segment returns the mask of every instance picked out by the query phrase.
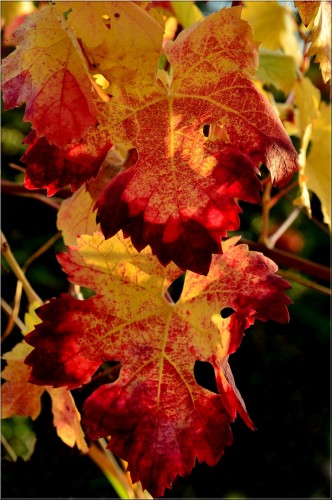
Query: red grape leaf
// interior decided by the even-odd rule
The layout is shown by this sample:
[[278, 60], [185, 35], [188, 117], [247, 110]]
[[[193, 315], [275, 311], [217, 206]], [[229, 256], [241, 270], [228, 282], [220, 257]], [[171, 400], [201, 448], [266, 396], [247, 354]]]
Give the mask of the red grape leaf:
[[25, 139], [24, 142], [29, 145], [21, 160], [27, 164], [24, 182], [25, 187], [29, 189], [47, 189], [47, 194], [50, 196], [70, 183], [72, 191], [77, 190], [82, 184], [88, 181], [97, 174], [104, 159], [111, 145], [109, 140], [97, 134], [88, 135], [80, 140], [72, 143], [62, 148], [50, 144], [44, 137], [38, 138], [33, 130]]
[[[187, 272], [181, 297], [177, 303], [171, 303], [165, 299], [165, 292], [179, 272], [173, 264], [164, 269], [147, 247], [139, 255], [128, 239], [124, 239], [118, 235], [106, 241], [99, 232], [92, 236], [80, 236], [78, 248], [71, 247], [68, 253], [59, 255], [59, 260], [72, 282], [94, 290], [97, 295], [82, 301], [63, 295], [38, 309], [38, 314], [43, 321], [27, 338], [27, 342], [35, 348], [25, 361], [32, 367], [31, 378], [32, 383], [74, 388], [89, 382], [98, 368], [106, 361], [117, 361], [121, 363], [120, 377], [113, 383], [103, 385], [93, 392], [84, 405], [84, 424], [90, 439], [111, 435], [110, 449], [127, 462], [133, 482], [141, 480], [144, 487], [154, 496], [162, 495], [166, 487], [170, 487], [176, 475], [186, 475], [191, 471], [196, 459], [215, 465], [232, 439], [229, 425], [239, 412], [249, 426], [253, 427], [241, 397], [236, 389], [228, 362], [228, 356], [238, 348], [245, 330], [257, 318], [264, 320], [268, 318], [284, 322], [289, 319], [286, 304], [291, 301], [283, 292], [290, 286], [275, 273], [277, 266], [262, 254], [248, 251], [247, 245], [234, 246], [238, 237], [223, 243], [223, 254], [214, 256], [208, 277]], [[196, 383], [193, 366], [197, 360], [210, 362], [214, 369], [218, 393], [212, 392]], [[220, 310], [233, 307], [234, 312], [229, 318], [221, 318]]]
[[67, 246], [77, 244], [77, 236], [81, 234], [89, 235], [93, 235], [95, 231], [99, 231], [100, 227], [96, 222], [96, 217], [94, 211], [94, 203], [105, 187], [108, 183], [130, 160], [130, 155], [124, 154], [113, 146], [108, 152], [100, 169], [96, 178], [90, 180], [87, 184], [80, 187], [70, 198], [63, 200], [59, 209], [57, 216], [57, 228], [61, 231], [64, 242]]
[[42, 9], [28, 17], [25, 21], [12, 35], [12, 41], [18, 48], [4, 59], [2, 67], [2, 86], [5, 109], [9, 109], [26, 103], [24, 119], [31, 122], [38, 136], [45, 136], [48, 142], [59, 146], [63, 146], [84, 136], [90, 126], [97, 124], [97, 110], [91, 90], [91, 83], [87, 65], [78, 42], [74, 35], [65, 24], [64, 18], [58, 14], [54, 7], [50, 6]]
[[[101, 127], [107, 127], [114, 143], [124, 143], [128, 148], [137, 147], [139, 159], [134, 166], [117, 176], [104, 191], [97, 203], [97, 217], [106, 238], [111, 237], [121, 229], [132, 238], [135, 248], [140, 250], [148, 244], [164, 266], [172, 260], [181, 268], [204, 274], [208, 272], [212, 253], [221, 252], [220, 237], [239, 226], [239, 208], [234, 198], [255, 202], [259, 200], [259, 185], [255, 169], [261, 160], [267, 165], [276, 184], [286, 184], [297, 168], [297, 155], [280, 121], [271, 106], [248, 78], [255, 70], [257, 59], [257, 47], [253, 40], [250, 25], [240, 19], [241, 8], [221, 10], [182, 32], [175, 41], [167, 43], [165, 51], [172, 68], [172, 77], [165, 72], [159, 72], [158, 82], [127, 92], [126, 88], [120, 89], [104, 109], [105, 113], [99, 120]], [[217, 141], [203, 136], [203, 128], [206, 124], [218, 125], [220, 132]]]

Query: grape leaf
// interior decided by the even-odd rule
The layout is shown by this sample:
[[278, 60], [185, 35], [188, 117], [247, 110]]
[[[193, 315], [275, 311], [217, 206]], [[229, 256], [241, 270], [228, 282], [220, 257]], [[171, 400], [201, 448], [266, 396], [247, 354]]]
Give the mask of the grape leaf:
[[57, 228], [62, 231], [62, 235], [65, 245], [76, 245], [78, 235], [83, 234], [91, 235], [100, 228], [96, 221], [94, 210], [94, 205], [97, 198], [101, 193], [111, 178], [113, 178], [128, 161], [124, 152], [120, 152], [117, 148], [112, 147], [107, 154], [96, 178], [89, 181], [86, 185], [82, 186], [69, 198], [62, 202], [57, 215]]
[[319, 61], [323, 79], [326, 84], [331, 77], [331, 2], [327, 1], [321, 1], [319, 9], [315, 19], [312, 34], [309, 40], [312, 42], [306, 55], [311, 56], [315, 55], [315, 63]]
[[7, 365], [1, 373], [2, 378], [6, 381], [2, 386], [1, 393], [2, 401], [1, 410], [2, 408], [1, 418], [9, 418], [15, 415], [30, 416], [33, 420], [37, 418], [41, 410], [41, 403], [40, 398], [44, 391], [43, 387], [28, 383], [31, 369], [22, 363], [32, 349], [25, 342], [21, 342], [14, 347], [12, 351], [3, 354], [1, 357], [7, 361]]
[[116, 94], [118, 87], [125, 85], [128, 90], [131, 86], [144, 85], [144, 81], [155, 77], [159, 57], [161, 53], [163, 36], [162, 17], [153, 9], [147, 11], [131, 2], [56, 2], [56, 8], [62, 12], [67, 9], [71, 10], [67, 22], [76, 35], [80, 39], [86, 54], [95, 73], [101, 73], [110, 83], [109, 93]]
[[[34, 420], [39, 416], [41, 409], [41, 397], [46, 390], [52, 399], [52, 409], [54, 426], [59, 437], [64, 443], [71, 447], [76, 444], [79, 449], [85, 453], [89, 450], [86, 444], [80, 422], [81, 417], [77, 409], [71, 393], [63, 388], [55, 388], [39, 386], [29, 382], [31, 368], [22, 362], [33, 349], [24, 340], [19, 343], [9, 352], [3, 353], [2, 358], [7, 361], [7, 365], [2, 372], [1, 375], [5, 381], [2, 385], [1, 392], [2, 399], [1, 406], [1, 418], [10, 418], [16, 415], [30, 417]], [[23, 333], [27, 333], [33, 330], [35, 326], [42, 321], [35, 315], [35, 307], [39, 304], [35, 304], [29, 307], [29, 312], [25, 316], [25, 321], [27, 328]]]
[[[304, 135], [302, 144], [299, 182], [301, 190], [301, 196], [295, 200], [293, 204], [305, 206], [310, 217], [311, 217], [311, 204], [308, 189], [312, 191], [317, 195], [321, 202], [321, 207], [325, 223], [331, 228], [331, 173], [330, 169], [331, 149], [331, 107], [322, 101], [319, 109], [316, 109], [316, 116], [313, 117], [312, 122], [308, 124]], [[311, 140], [311, 147], [307, 154], [309, 140]]]
[[[220, 238], [239, 226], [240, 208], [234, 198], [258, 203], [260, 185], [256, 175], [259, 162], [266, 163], [276, 186], [287, 183], [297, 168], [297, 155], [274, 110], [249, 79], [257, 67], [257, 44], [253, 41], [251, 28], [240, 18], [241, 8], [224, 9], [183, 31], [176, 41], [167, 43], [165, 51], [171, 65], [171, 74], [159, 70], [157, 82], [155, 76], [162, 43], [162, 27], [152, 14], [131, 3], [106, 2], [86, 3], [80, 10], [77, 2], [70, 3], [72, 11], [67, 14], [68, 33], [76, 32], [91, 67], [97, 66], [109, 83], [105, 90], [100, 89], [98, 96], [105, 99], [97, 103], [99, 127], [91, 128], [83, 138], [83, 159], [81, 165], [66, 156], [77, 149], [77, 143], [70, 143], [59, 150], [51, 150], [55, 170], [44, 164], [49, 143], [38, 143], [31, 147], [24, 156], [28, 171], [25, 184], [29, 188], [48, 186], [48, 194], [52, 193], [69, 181], [74, 190], [95, 173], [100, 163], [98, 155], [106, 143], [123, 144], [128, 150], [136, 147], [138, 159], [135, 165], [118, 175], [105, 190], [96, 204], [98, 220], [106, 237], [110, 237], [121, 229], [130, 237], [139, 251], [148, 244], [164, 265], [173, 260], [180, 268], [207, 274], [211, 260], [211, 254], [221, 252]], [[95, 9], [99, 16], [97, 37], [99, 45], [95, 47], [89, 31], [85, 42], [83, 28], [89, 26], [91, 9]], [[218, 126], [221, 131], [217, 138], [204, 136], [204, 125]], [[134, 43], [136, 34], [132, 12], [137, 12], [139, 43]], [[43, 146], [43, 156], [37, 154], [37, 146]], [[124, 51], [124, 40], [131, 50]], [[96, 153], [95, 160], [90, 157], [91, 151]], [[108, 29], [104, 22], [111, 23], [112, 29]]]
[[44, 137], [38, 138], [33, 130], [23, 141], [29, 145], [21, 160], [27, 164], [24, 181], [25, 187], [29, 189], [41, 189], [46, 188], [49, 196], [55, 193], [60, 189], [70, 184], [73, 191], [77, 189], [84, 183], [96, 176], [105, 157], [111, 146], [111, 142], [106, 138], [100, 136], [100, 134], [89, 134], [77, 142], [73, 142], [62, 148], [50, 144]]
[[[175, 42], [168, 42], [165, 51], [172, 68], [173, 78], [162, 72], [156, 84], [129, 94], [124, 90], [122, 95], [113, 98], [108, 104], [109, 116], [105, 116], [105, 126], [110, 130], [113, 142], [137, 148], [139, 159], [133, 167], [118, 175], [105, 190], [97, 202], [97, 217], [105, 236], [110, 237], [122, 229], [131, 237], [135, 246], [139, 251], [148, 244], [164, 265], [172, 260], [180, 267], [204, 274], [208, 272], [212, 254], [220, 251], [220, 237], [226, 235], [226, 231], [238, 227], [240, 210], [234, 198], [257, 203], [259, 186], [254, 170], [260, 160], [267, 165], [276, 184], [286, 184], [296, 169], [296, 153], [273, 109], [248, 78], [255, 70], [257, 52], [250, 26], [240, 19], [240, 8], [222, 10], [181, 33]], [[222, 130], [223, 140], [214, 140], [204, 137], [203, 128], [204, 124], [217, 124]]]
[[[283, 322], [288, 320], [287, 304], [291, 301], [283, 292], [290, 286], [275, 273], [277, 266], [260, 253], [249, 252], [246, 245], [236, 245], [238, 237], [223, 243], [223, 254], [214, 256], [208, 277], [187, 272], [181, 298], [174, 304], [166, 300], [165, 293], [169, 285], [180, 272], [175, 266], [162, 267], [147, 247], [139, 254], [128, 240], [118, 235], [106, 241], [100, 233], [78, 238], [78, 246], [59, 256], [59, 261], [71, 281], [94, 290], [96, 295], [84, 301], [63, 295], [38, 309], [38, 314], [43, 321], [26, 339], [35, 348], [25, 361], [32, 369], [30, 380], [34, 383], [73, 388], [89, 382], [96, 371], [105, 361], [119, 361], [121, 365], [119, 378], [113, 383], [100, 386], [85, 402], [83, 422], [90, 439], [111, 435], [110, 449], [127, 462], [133, 482], [141, 480], [142, 484], [154, 497], [162, 495], [166, 487], [170, 487], [176, 475], [189, 474], [197, 459], [215, 465], [232, 439], [229, 425], [239, 413], [249, 426], [253, 426], [234, 382], [227, 357], [238, 348], [245, 329], [255, 321], [269, 318]], [[218, 394], [203, 388], [194, 379], [195, 360], [210, 362], [214, 368]], [[230, 317], [222, 318], [220, 311], [231, 306], [234, 310]]]
[[24, 119], [31, 122], [38, 136], [46, 136], [49, 143], [59, 146], [64, 146], [74, 140], [83, 137], [91, 125], [97, 125], [97, 110], [91, 90], [91, 84], [87, 65], [78, 42], [54, 8], [50, 6], [30, 15], [20, 27], [12, 34], [12, 41], [18, 48], [4, 59], [2, 69], [2, 86], [5, 109], [9, 109], [26, 103]]
[[298, 10], [304, 25], [307, 27], [315, 18], [316, 16], [321, 2], [319, 1], [294, 1], [294, 5]]

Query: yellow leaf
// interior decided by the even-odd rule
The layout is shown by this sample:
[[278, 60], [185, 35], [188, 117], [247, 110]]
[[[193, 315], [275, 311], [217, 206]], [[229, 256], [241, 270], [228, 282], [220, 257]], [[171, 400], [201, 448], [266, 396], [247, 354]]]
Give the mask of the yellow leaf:
[[315, 18], [317, 14], [320, 5], [320, 1], [294, 1], [294, 5], [298, 10], [302, 20], [305, 26], [308, 26]]
[[96, 69], [96, 74], [102, 74], [111, 84], [108, 90], [112, 95], [116, 94], [118, 85], [123, 85], [123, 81], [126, 81], [127, 90], [132, 86], [142, 85], [145, 80], [150, 80], [157, 70], [157, 65], [161, 52], [163, 36], [163, 28], [155, 10], [148, 12], [139, 6], [131, 2], [76, 2], [57, 2], [56, 7], [59, 13], [70, 9], [67, 19], [67, 23], [75, 33], [77, 38], [81, 39], [92, 69]]
[[313, 84], [309, 78], [305, 77], [300, 81], [296, 81], [295, 86], [295, 102], [299, 111], [300, 128], [301, 132], [302, 137], [308, 125], [312, 123], [318, 116], [319, 112], [318, 113], [320, 102], [320, 92]]
[[330, 168], [331, 162], [331, 105], [322, 102], [318, 119], [314, 123], [311, 138], [312, 142], [310, 151], [308, 155], [305, 170], [305, 174], [308, 178], [307, 183], [307, 187], [317, 195], [321, 202], [321, 206], [324, 218], [324, 222], [331, 228], [331, 172]]
[[302, 61], [302, 53], [299, 42], [295, 34], [297, 30], [297, 26], [290, 7], [278, 4], [280, 3], [273, 1], [271, 2], [246, 2], [245, 7], [241, 17], [249, 22], [253, 27], [255, 40], [261, 42], [262, 47], [271, 50], [275, 50], [282, 49], [288, 55], [292, 56], [299, 67]]
[[77, 244], [77, 235], [84, 234], [91, 234], [98, 229], [99, 225], [96, 224], [96, 219], [95, 214], [93, 211], [94, 201], [84, 185], [83, 185], [69, 198], [63, 201], [58, 212], [57, 219], [57, 228], [61, 231], [64, 242], [67, 246]]
[[266, 83], [274, 85], [277, 89], [281, 89], [287, 94], [290, 92], [294, 84], [296, 77], [296, 65], [293, 57], [280, 52], [272, 51], [267, 49], [261, 48], [259, 52], [259, 67], [255, 77]]
[[19, 415], [36, 419], [40, 413], [41, 409], [41, 405], [40, 398], [46, 388], [28, 383], [31, 368], [24, 364], [23, 360], [34, 349], [23, 341], [13, 348], [12, 351], [3, 354], [2, 358], [7, 361], [7, 365], [2, 372], [1, 375], [5, 382], [2, 386], [1, 391], [1, 418], [10, 418], [15, 415]]
[[76, 407], [75, 402], [70, 392], [62, 388], [53, 388], [47, 390], [52, 400], [52, 405], [53, 421], [58, 435], [62, 440], [66, 444], [70, 447], [74, 447], [75, 443], [83, 453], [87, 453], [88, 447], [85, 441], [83, 431], [80, 423], [81, 417]]
[[327, 1], [322, 1], [320, 5], [316, 18], [315, 17], [311, 38], [310, 36], [311, 45], [307, 54], [310, 56], [315, 55], [315, 63], [319, 61], [323, 79], [325, 83], [331, 78], [331, 2]]
[[37, 315], [35, 311], [40, 305], [38, 302], [32, 302], [34, 303], [30, 303], [29, 308], [27, 313], [25, 313], [24, 320], [26, 328], [22, 330], [22, 334], [25, 335], [33, 330], [35, 326], [41, 322], [40, 318]]

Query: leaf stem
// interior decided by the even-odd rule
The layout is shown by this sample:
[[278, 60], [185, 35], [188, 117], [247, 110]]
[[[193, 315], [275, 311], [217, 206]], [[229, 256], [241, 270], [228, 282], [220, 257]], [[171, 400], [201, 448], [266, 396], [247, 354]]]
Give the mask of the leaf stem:
[[[89, 450], [88, 454], [90, 457], [102, 471], [113, 487], [119, 496], [120, 498], [131, 499], [135, 498], [135, 494], [128, 481], [126, 474], [117, 463], [113, 454], [103, 446], [102, 449], [94, 443], [92, 443]], [[103, 440], [99, 440], [100, 444], [104, 441]]]
[[17, 262], [16, 259], [12, 253], [10, 247], [6, 238], [1, 230], [1, 253], [5, 258], [11, 269], [19, 281], [21, 281], [24, 290], [30, 303], [37, 302], [41, 305], [44, 304], [42, 300], [33, 289], [24, 274], [21, 268]]

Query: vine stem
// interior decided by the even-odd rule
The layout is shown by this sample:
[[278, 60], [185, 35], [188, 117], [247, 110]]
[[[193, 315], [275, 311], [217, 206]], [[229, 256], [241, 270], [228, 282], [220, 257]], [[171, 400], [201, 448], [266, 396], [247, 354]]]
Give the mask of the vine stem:
[[43, 304], [43, 301], [33, 289], [30, 284], [16, 260], [16, 259], [12, 253], [8, 242], [5, 236], [1, 230], [1, 252], [4, 257], [9, 265], [11, 269], [19, 281], [21, 281], [24, 290], [30, 303], [37, 302], [41, 305]]
[[[15, 319], [18, 315], [20, 307], [22, 292], [22, 282], [18, 279], [16, 288], [14, 302], [14, 306], [12, 312], [5, 330], [2, 336], [2, 340], [8, 336], [11, 332], [15, 323]], [[33, 262], [50, 248], [61, 236], [61, 232], [59, 231], [47, 241], [33, 254], [27, 259], [25, 263], [22, 267], [22, 272], [25, 274], [28, 268]]]
[[332, 292], [329, 288], [319, 284], [306, 279], [293, 273], [286, 271], [282, 270], [278, 270], [277, 273], [278, 274], [283, 277], [291, 281], [293, 281], [300, 284], [304, 286], [315, 290], [321, 293], [326, 295], [331, 296]]
[[302, 257], [290, 253], [280, 249], [273, 248], [269, 248], [262, 242], [254, 242], [241, 238], [241, 242], [247, 244], [250, 250], [261, 252], [267, 257], [275, 261], [278, 266], [283, 265], [289, 268], [294, 268], [300, 271], [311, 275], [319, 279], [321, 279], [329, 283], [330, 281], [330, 268], [321, 264], [316, 263]]

